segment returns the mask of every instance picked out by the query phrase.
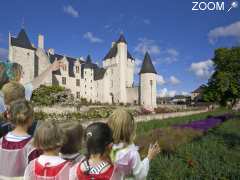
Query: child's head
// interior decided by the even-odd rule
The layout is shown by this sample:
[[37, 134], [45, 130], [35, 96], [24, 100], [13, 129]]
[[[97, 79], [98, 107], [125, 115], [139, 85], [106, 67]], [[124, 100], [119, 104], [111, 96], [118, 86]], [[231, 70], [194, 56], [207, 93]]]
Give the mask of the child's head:
[[19, 99], [24, 99], [25, 97], [25, 90], [24, 86], [17, 82], [16, 82], [13, 81], [8, 83], [3, 86], [2, 91], [4, 95], [4, 101], [6, 105], [8, 105], [13, 101], [15, 101]]
[[0, 62], [0, 90], [3, 86], [3, 85], [7, 83], [9, 79], [8, 80], [7, 71], [7, 67], [6, 63]]
[[121, 142], [128, 144], [132, 143], [135, 137], [136, 129], [135, 125], [134, 118], [130, 113], [123, 109], [117, 109], [113, 111], [108, 120], [108, 124], [111, 129], [112, 129], [114, 142], [115, 143], [117, 144]]
[[65, 136], [63, 132], [60, 128], [59, 125], [53, 122], [42, 122], [38, 128], [36, 130], [34, 134], [33, 143], [34, 147], [35, 147], [44, 151], [60, 151], [60, 149], [63, 145], [65, 142]]
[[85, 131], [85, 135], [87, 150], [89, 156], [92, 155], [99, 154], [103, 155], [111, 148], [113, 140], [112, 137], [112, 132], [109, 126], [105, 123], [99, 122], [95, 122], [97, 123], [93, 123], [87, 127]]
[[11, 73], [10, 78], [9, 76], [10, 81], [14, 81], [19, 82], [21, 80], [23, 73], [23, 69], [21, 65], [17, 63], [12, 63], [11, 69]]
[[67, 121], [69, 122], [64, 122], [60, 124], [59, 125], [61, 129], [62, 129], [66, 137], [66, 141], [60, 150], [62, 154], [73, 154], [78, 153], [81, 147], [83, 134], [83, 128], [80, 122], [74, 121]]
[[12, 102], [11, 103], [9, 107], [9, 114], [11, 123], [17, 126], [24, 126], [28, 127], [31, 126], [33, 117], [33, 109], [30, 103], [24, 99], [20, 99]]

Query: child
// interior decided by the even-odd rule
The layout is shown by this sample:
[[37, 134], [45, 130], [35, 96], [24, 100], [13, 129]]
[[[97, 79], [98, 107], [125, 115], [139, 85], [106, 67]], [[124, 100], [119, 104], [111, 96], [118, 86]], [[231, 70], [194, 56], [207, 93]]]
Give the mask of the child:
[[139, 180], [146, 179], [149, 169], [149, 161], [153, 159], [160, 151], [160, 149], [157, 143], [149, 148], [148, 156], [141, 162], [140, 156], [138, 152], [138, 148], [134, 144], [134, 140], [136, 133], [136, 127], [133, 116], [125, 110], [121, 109], [116, 109], [111, 115], [108, 121], [108, 124], [113, 131], [113, 135], [114, 143], [111, 154], [112, 161], [116, 162], [115, 163], [115, 171], [113, 179], [121, 180], [129, 178], [133, 178]]
[[39, 151], [33, 148], [30, 143], [31, 137], [27, 132], [27, 129], [31, 126], [32, 122], [33, 114], [33, 110], [30, 104], [24, 99], [20, 99], [11, 103], [9, 106], [9, 114], [11, 123], [15, 125], [15, 129], [0, 139], [0, 175], [7, 177], [18, 177], [24, 175], [24, 171], [28, 163], [39, 155]]
[[67, 139], [60, 151], [60, 156], [64, 159], [72, 162], [72, 164], [74, 164], [80, 161], [83, 157], [80, 152], [82, 141], [83, 132], [83, 128], [80, 122], [74, 121], [67, 121], [69, 122], [64, 122], [59, 124], [60, 127], [63, 131], [66, 136], [66, 140]]
[[24, 178], [24, 180], [44, 179], [49, 180], [53, 179], [53, 180], [57, 179], [58, 180], [68, 180], [69, 178], [70, 162], [65, 160], [58, 156], [61, 148], [63, 145], [65, 141], [65, 136], [63, 135], [63, 131], [61, 130], [57, 124], [49, 122], [42, 122], [35, 132], [33, 141], [33, 145], [37, 148], [42, 150], [43, 154], [36, 159], [30, 162], [25, 171]]
[[108, 125], [104, 123], [99, 122], [91, 124], [87, 128], [85, 134], [87, 151], [87, 155], [85, 159], [78, 163], [76, 165], [75, 171], [71, 170], [70, 177], [71, 180], [77, 180], [75, 179], [84, 180], [109, 180], [111, 177], [113, 173], [113, 166], [109, 157], [109, 153], [111, 149], [113, 140], [112, 139], [112, 132]]

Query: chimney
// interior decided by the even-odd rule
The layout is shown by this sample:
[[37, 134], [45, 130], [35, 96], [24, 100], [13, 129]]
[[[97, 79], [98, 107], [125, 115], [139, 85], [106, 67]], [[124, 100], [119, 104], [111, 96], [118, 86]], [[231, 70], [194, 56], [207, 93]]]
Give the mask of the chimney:
[[48, 49], [48, 54], [54, 55], [55, 53], [53, 48], [49, 48], [51, 49]]
[[112, 43], [112, 47], [117, 43], [113, 41]]
[[44, 49], [44, 36], [40, 34], [38, 36], [38, 48]]

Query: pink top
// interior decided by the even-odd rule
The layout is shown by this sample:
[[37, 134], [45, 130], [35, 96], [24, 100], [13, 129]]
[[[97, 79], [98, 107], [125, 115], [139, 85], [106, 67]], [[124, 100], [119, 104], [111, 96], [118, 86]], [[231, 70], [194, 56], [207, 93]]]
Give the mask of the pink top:
[[0, 176], [11, 177], [16, 177], [23, 176], [24, 174], [25, 169], [30, 161], [34, 159], [39, 156], [40, 152], [31, 146], [30, 142], [31, 138], [31, 137], [28, 138], [18, 142], [14, 142], [7, 140], [4, 135], [4, 137], [0, 139], [0, 162], [7, 162], [7, 166], [3, 163], [0, 164]]

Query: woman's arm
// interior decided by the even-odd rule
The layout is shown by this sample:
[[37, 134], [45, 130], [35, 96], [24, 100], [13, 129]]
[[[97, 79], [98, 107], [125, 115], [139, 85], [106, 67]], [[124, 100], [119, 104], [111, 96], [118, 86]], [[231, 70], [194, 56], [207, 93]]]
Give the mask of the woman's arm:
[[51, 74], [53, 70], [54, 71], [55, 71], [59, 69], [62, 65], [62, 61], [55, 60], [46, 70], [34, 79], [33, 79], [31, 83], [32, 85], [33, 90], [37, 89], [44, 81], [48, 76], [53, 75]]

